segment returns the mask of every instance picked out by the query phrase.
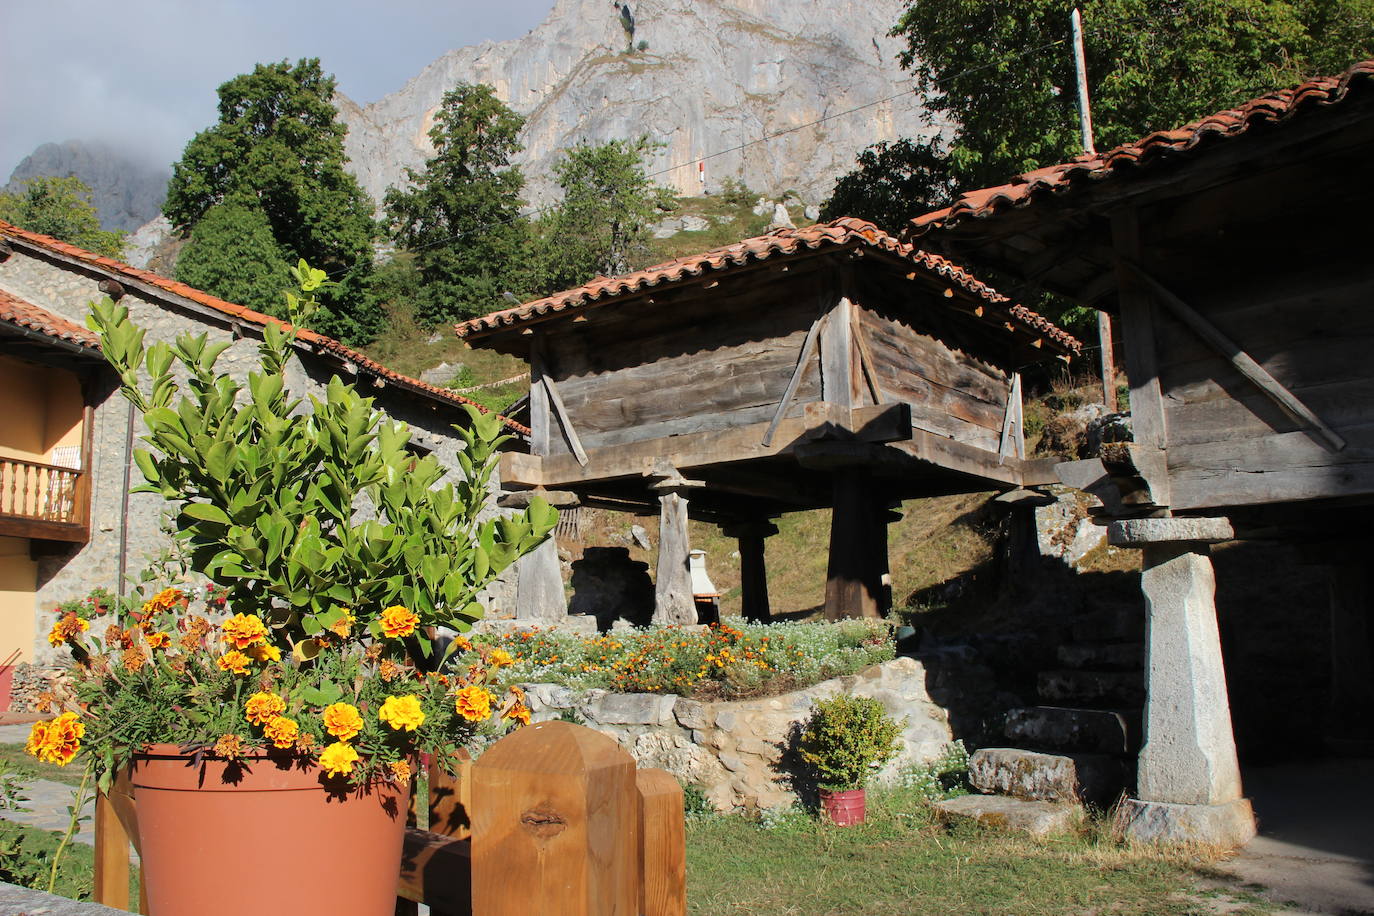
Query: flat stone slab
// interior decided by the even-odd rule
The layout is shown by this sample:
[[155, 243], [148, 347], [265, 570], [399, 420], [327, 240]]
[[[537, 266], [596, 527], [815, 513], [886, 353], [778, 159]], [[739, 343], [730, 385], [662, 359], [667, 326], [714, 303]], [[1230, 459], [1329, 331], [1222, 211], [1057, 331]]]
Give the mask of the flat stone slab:
[[95, 903], [76, 901], [58, 896], [5, 883], [0, 883], [0, 913], [11, 914], [18, 916], [128, 916], [124, 912]]
[[[1008, 710], [1004, 720], [1004, 734], [1014, 746], [1051, 751], [1087, 753], [1124, 754], [1132, 750], [1132, 738], [1139, 730], [1132, 731], [1125, 714], [1116, 711], [1050, 706], [1037, 706]], [[1138, 721], [1139, 713], [1133, 717]]]
[[1082, 669], [1137, 670], [1143, 669], [1145, 652], [1143, 643], [1135, 642], [1111, 642], [1113, 643], [1065, 644], [1057, 647], [1057, 656], [1061, 664], [1069, 668]]
[[1021, 799], [992, 795], [967, 795], [935, 803], [933, 807], [939, 817], [944, 821], [972, 820], [992, 828], [1023, 832], [1036, 837], [1069, 831], [1081, 816], [1081, 809], [1074, 805]]
[[1040, 672], [1037, 679], [1037, 691], [1040, 698], [1052, 704], [1098, 708], [1133, 707], [1143, 705], [1146, 696], [1143, 672], [1095, 671], [1067, 669]]
[[1250, 800], [1242, 799], [1220, 805], [1190, 805], [1128, 799], [1122, 803], [1119, 814], [1125, 835], [1134, 842], [1161, 844], [1198, 844], [1229, 849], [1244, 845], [1256, 836], [1256, 823]]
[[1055, 755], [1014, 748], [983, 748], [972, 754], [969, 764], [970, 783], [981, 792], [1023, 799], [1075, 804], [1081, 802], [1104, 806], [1114, 801], [1124, 788], [1124, 769], [1120, 760], [1104, 755]]
[[1234, 530], [1229, 520], [1224, 518], [1192, 518], [1172, 517], [1168, 518], [1144, 518], [1113, 521], [1108, 527], [1108, 540], [1111, 545], [1125, 547], [1140, 547], [1151, 544], [1175, 542], [1216, 543], [1234, 539]]

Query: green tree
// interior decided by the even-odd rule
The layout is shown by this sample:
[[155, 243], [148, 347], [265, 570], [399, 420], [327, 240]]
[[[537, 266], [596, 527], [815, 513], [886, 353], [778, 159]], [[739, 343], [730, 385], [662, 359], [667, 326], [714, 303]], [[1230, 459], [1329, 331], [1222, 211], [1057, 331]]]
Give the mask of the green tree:
[[227, 200], [210, 208], [193, 229], [188, 244], [181, 250], [176, 263], [176, 279], [233, 302], [245, 305], [268, 314], [281, 315], [284, 299], [282, 291], [291, 285], [290, 265], [283, 258], [264, 213], [251, 201]]
[[[322, 268], [335, 280], [314, 323], [316, 329], [351, 342], [363, 342], [374, 337], [384, 323], [382, 311], [367, 293], [372, 266], [372, 245], [377, 233], [370, 200], [344, 166], [343, 140], [346, 132], [333, 105], [334, 79], [324, 74], [317, 59], [304, 59], [293, 65], [286, 61], [256, 66], [252, 73], [237, 76], [219, 87], [219, 123], [195, 135], [174, 167], [163, 212], [183, 237], [192, 236], [198, 224], [220, 203], [255, 201], [265, 218], [278, 249], [275, 259], [289, 264], [302, 257]], [[207, 291], [224, 296], [220, 289], [209, 287]]]
[[944, 154], [937, 146], [927, 141], [901, 139], [890, 143], [884, 142], [868, 147], [858, 157], [858, 169], [841, 176], [820, 214], [822, 221], [851, 216], [869, 220], [889, 232], [898, 232], [903, 223], [916, 214], [937, 208], [952, 195], [954, 189]]
[[596, 145], [580, 144], [565, 152], [565, 158], [554, 167], [563, 196], [561, 202], [539, 223], [539, 289], [546, 293], [574, 287], [598, 275], [609, 276], [626, 273], [646, 251], [651, 218], [659, 208], [671, 206], [672, 192], [652, 181], [644, 172], [644, 158], [652, 148], [646, 137], [635, 141], [618, 140]]
[[44, 234], [112, 258], [122, 258], [124, 232], [101, 230], [97, 213], [90, 201], [91, 189], [75, 176], [61, 177], [45, 177], [26, 179], [18, 192], [0, 192], [0, 219], [26, 230]]
[[[907, 39], [901, 60], [927, 98], [930, 112], [957, 125], [947, 147], [936, 157], [932, 188], [971, 188], [1001, 183], [1014, 174], [1066, 160], [1080, 153], [1075, 76], [1069, 41], [1069, 11], [1079, 5], [1085, 21], [1085, 45], [1096, 145], [1100, 150], [1182, 124], [1318, 73], [1341, 71], [1352, 61], [1374, 54], [1374, 0], [996, 0], [912, 0], [891, 34]], [[841, 178], [833, 204], [854, 200], [855, 188], [900, 186], [907, 173], [931, 170], [929, 147], [896, 145], [866, 151], [855, 171]], [[917, 195], [906, 212], [895, 213], [897, 224], [944, 201]]]
[[516, 137], [525, 121], [497, 98], [490, 85], [461, 85], [445, 94], [429, 136], [437, 152], [422, 172], [406, 169], [411, 188], [388, 190], [384, 204], [395, 242], [413, 252], [421, 283], [413, 297], [416, 319], [425, 326], [486, 313], [499, 305], [503, 292], [524, 293], [528, 280], [529, 225], [520, 213], [520, 193], [525, 182], [519, 169], [511, 165], [510, 158], [522, 148]]

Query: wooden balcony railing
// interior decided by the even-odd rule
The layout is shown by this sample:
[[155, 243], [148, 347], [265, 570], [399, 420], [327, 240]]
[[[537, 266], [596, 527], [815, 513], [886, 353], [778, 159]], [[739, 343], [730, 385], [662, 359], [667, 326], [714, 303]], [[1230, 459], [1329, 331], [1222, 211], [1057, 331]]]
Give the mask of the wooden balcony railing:
[[89, 527], [89, 495], [88, 476], [81, 470], [19, 459], [6, 457], [0, 459], [0, 533], [12, 536], [83, 542], [87, 540]]

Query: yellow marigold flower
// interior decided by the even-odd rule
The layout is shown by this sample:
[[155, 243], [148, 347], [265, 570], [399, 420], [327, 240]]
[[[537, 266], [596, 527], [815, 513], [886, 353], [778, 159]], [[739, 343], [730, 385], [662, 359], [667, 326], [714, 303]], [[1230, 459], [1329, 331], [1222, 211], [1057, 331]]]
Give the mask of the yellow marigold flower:
[[507, 650], [500, 648], [496, 648], [491, 651], [490, 656], [490, 663], [494, 666], [499, 668], [514, 664], [514, 658]]
[[398, 605], [386, 608], [382, 613], [380, 620], [383, 633], [388, 638], [395, 638], [409, 636], [413, 634], [419, 622], [418, 616], [407, 608]]
[[171, 640], [170, 636], [166, 633], [160, 632], [147, 633], [146, 640], [147, 644], [153, 649], [162, 649], [164, 650], [170, 646]]
[[237, 734], [225, 734], [220, 737], [214, 746], [215, 754], [227, 760], [237, 760], [242, 754], [242, 742]]
[[453, 641], [454, 648], [454, 652], [467, 652], [472, 650], [473, 646], [468, 638], [461, 636], [456, 636]]
[[494, 697], [487, 689], [477, 686], [467, 686], [458, 691], [455, 697], [455, 708], [458, 714], [469, 721], [476, 722], [484, 721], [490, 717], [492, 704]]
[[246, 717], [252, 725], [264, 725], [273, 718], [280, 715], [285, 711], [286, 703], [282, 697], [269, 692], [259, 692], [252, 695], [245, 704]]
[[41, 761], [63, 766], [71, 762], [80, 749], [80, 740], [84, 733], [84, 726], [76, 713], [67, 712], [45, 723], [36, 723], [31, 729], [30, 736], [25, 746], [26, 751]]
[[142, 605], [142, 612], [146, 620], [158, 613], [171, 610], [186, 599], [184, 593], [178, 589], [170, 587], [161, 591]]
[[378, 714], [381, 721], [396, 731], [414, 731], [424, 723], [425, 716], [418, 698], [414, 695], [388, 696]]
[[345, 611], [345, 613], [329, 627], [330, 631], [342, 638], [347, 638], [350, 634], [355, 618], [352, 614]]
[[287, 749], [294, 747], [299, 733], [299, 727], [295, 721], [287, 717], [278, 715], [267, 722], [263, 732], [265, 738], [271, 741], [276, 748]]
[[80, 634], [89, 630], [89, 623], [73, 612], [68, 612], [55, 622], [48, 636], [48, 643], [54, 647], [61, 645], [73, 639]]
[[332, 736], [341, 741], [346, 741], [351, 739], [361, 732], [363, 725], [363, 721], [356, 706], [346, 703], [338, 702], [327, 706], [323, 712], [322, 718], [326, 731]]
[[255, 661], [260, 663], [275, 662], [280, 660], [281, 656], [281, 652], [279, 648], [269, 643], [265, 642], [249, 647], [247, 651], [249, 656]]
[[264, 623], [258, 616], [239, 613], [224, 622], [221, 626], [224, 641], [233, 645], [235, 649], [244, 649], [266, 641], [267, 629]]
[[328, 746], [321, 754], [319, 758], [319, 764], [329, 776], [335, 776], [351, 774], [354, 766], [359, 757], [355, 749], [349, 744], [342, 742], [337, 742]]
[[389, 766], [394, 779], [400, 782], [404, 782], [410, 779], [411, 769], [409, 765], [405, 760], [392, 762]]
[[504, 713], [503, 718], [509, 719], [517, 722], [522, 726], [529, 725], [531, 720], [531, 711], [529, 707], [523, 703], [517, 703]]
[[248, 656], [238, 650], [233, 650], [226, 653], [217, 660], [216, 664], [221, 670], [230, 671], [238, 675], [247, 675], [247, 665], [250, 660]]

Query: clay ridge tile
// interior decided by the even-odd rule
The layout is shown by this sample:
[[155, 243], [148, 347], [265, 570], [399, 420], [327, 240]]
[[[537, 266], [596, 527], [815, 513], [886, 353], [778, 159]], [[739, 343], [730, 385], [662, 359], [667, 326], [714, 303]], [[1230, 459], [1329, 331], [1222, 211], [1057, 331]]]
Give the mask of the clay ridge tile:
[[965, 192], [950, 206], [911, 219], [903, 237], [916, 238], [952, 227], [970, 219], [984, 219], [1013, 208], [1023, 208], [1044, 197], [1066, 193], [1089, 182], [1106, 180], [1145, 169], [1182, 155], [1191, 155], [1220, 141], [1240, 136], [1261, 125], [1278, 125], [1311, 108], [1338, 105], [1359, 91], [1367, 91], [1374, 78], [1374, 58], [1355, 64], [1339, 77], [1322, 77], [1248, 101], [1239, 107], [1218, 112], [1176, 129], [1154, 132], [1135, 142], [1122, 145], [1098, 156], [1083, 156], [1068, 162], [1038, 169], [1013, 178], [1007, 184]]
[[999, 308], [1027, 328], [1048, 337], [1067, 350], [1079, 353], [1082, 343], [1035, 312], [1011, 301], [949, 260], [900, 241], [866, 220], [847, 217], [799, 229], [781, 229], [696, 255], [686, 256], [619, 277], [598, 277], [577, 288], [465, 321], [454, 327], [459, 338], [480, 337], [507, 328], [538, 321], [564, 312], [581, 310], [623, 296], [643, 292], [667, 284], [686, 282], [712, 271], [722, 271], [774, 258], [827, 248], [864, 247], [891, 254], [957, 286], [979, 300]]
[[[32, 232], [0, 221], [0, 235], [22, 240], [113, 273], [137, 280], [251, 324], [264, 326], [270, 323], [283, 327], [290, 326], [285, 322], [238, 304], [223, 300], [188, 285], [89, 251], [43, 234]], [[455, 405], [470, 405], [487, 414], [490, 409], [456, 393], [398, 373], [334, 339], [305, 328], [297, 330], [297, 339], [319, 351], [328, 351], [367, 373], [429, 397]], [[530, 429], [509, 418], [502, 417], [506, 427], [528, 437]]]
[[97, 335], [87, 329], [0, 289], [0, 321], [4, 321], [47, 336], [79, 345], [94, 350], [99, 350], [99, 340]]

